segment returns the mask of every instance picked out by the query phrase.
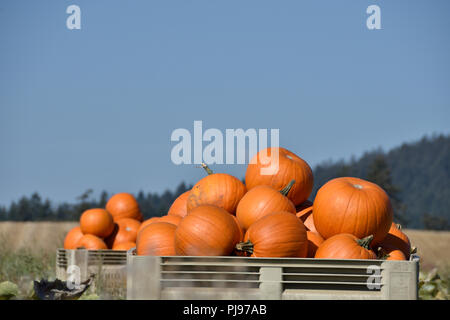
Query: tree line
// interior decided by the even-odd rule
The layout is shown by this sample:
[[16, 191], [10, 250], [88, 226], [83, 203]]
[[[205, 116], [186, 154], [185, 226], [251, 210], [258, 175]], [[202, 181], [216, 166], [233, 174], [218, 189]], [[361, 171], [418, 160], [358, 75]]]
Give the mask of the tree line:
[[[315, 185], [309, 200], [313, 200], [318, 189], [330, 179], [345, 176], [359, 177], [375, 183], [382, 187], [389, 195], [394, 211], [395, 222], [399, 223], [406, 227], [439, 230], [450, 230], [450, 136], [436, 135], [431, 137], [426, 136], [419, 141], [408, 144], [404, 144], [387, 152], [380, 149], [366, 153], [358, 159], [353, 159], [349, 161], [330, 161], [317, 165], [314, 169]], [[17, 201], [12, 202], [9, 207], [0, 207], [0, 221], [73, 221], [78, 220], [82, 212], [89, 208], [104, 207], [111, 194], [103, 190], [98, 198], [93, 197], [93, 190], [87, 190], [77, 198], [75, 203], [64, 203], [53, 205], [49, 199], [44, 199], [37, 193], [23, 197]], [[182, 182], [175, 190], [167, 190], [160, 194], [141, 191], [135, 195], [145, 218], [165, 215], [173, 201], [182, 193], [193, 187]]]

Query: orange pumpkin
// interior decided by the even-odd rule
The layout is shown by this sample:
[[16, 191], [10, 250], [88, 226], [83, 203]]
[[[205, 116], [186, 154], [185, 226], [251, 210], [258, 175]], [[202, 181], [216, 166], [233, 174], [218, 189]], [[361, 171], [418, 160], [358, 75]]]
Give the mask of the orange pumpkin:
[[168, 215], [173, 215], [178, 216], [182, 218], [187, 215], [187, 201], [190, 191], [190, 190], [183, 193], [175, 199], [170, 208], [169, 207]]
[[134, 242], [121, 242], [123, 243], [116, 244], [111, 248], [114, 250], [123, 250], [127, 251], [131, 249], [136, 247], [136, 243]]
[[189, 193], [187, 200], [187, 211], [189, 214], [191, 210], [202, 205], [213, 205], [222, 208], [230, 213], [235, 214], [236, 209], [239, 202], [246, 192], [246, 187], [241, 181], [232, 175], [221, 173], [211, 173], [196, 183]]
[[341, 233], [333, 236], [325, 240], [318, 248], [315, 255], [315, 258], [328, 259], [377, 259], [376, 255], [369, 247], [372, 240], [374, 236], [371, 235], [361, 240], [352, 234], [345, 233]]
[[384, 252], [384, 256], [386, 260], [407, 260], [407, 259], [402, 251], [398, 249], [392, 249]]
[[379, 246], [383, 248], [392, 250], [393, 249], [398, 249], [402, 251], [407, 261], [410, 257], [411, 247], [410, 241], [406, 234], [401, 231], [401, 227], [394, 223], [392, 223], [388, 233], [384, 239], [380, 242]]
[[112, 216], [104, 209], [89, 209], [84, 211], [80, 218], [80, 226], [82, 234], [89, 234], [104, 238], [108, 236], [113, 232], [114, 228], [114, 224]]
[[[247, 189], [250, 190], [259, 185], [268, 185], [273, 187], [274, 189], [279, 190], [288, 184], [292, 180], [296, 181], [287, 196], [292, 201], [294, 205], [299, 205], [307, 200], [313, 188], [313, 174], [309, 165], [302, 159], [287, 149], [271, 147], [260, 151], [252, 158], [246, 170], [245, 181]], [[278, 163], [275, 161], [278, 153]], [[271, 167], [275, 170], [270, 170]]]
[[303, 223], [312, 213], [313, 207], [312, 205], [308, 207], [306, 207], [304, 208], [298, 211], [297, 211], [296, 215]]
[[314, 224], [318, 232], [326, 239], [341, 233], [350, 233], [361, 239], [373, 234], [373, 245], [380, 243], [386, 236], [392, 223], [393, 215], [391, 204], [388, 196], [384, 190], [375, 184], [358, 178], [346, 177], [341, 177], [329, 181], [318, 190], [313, 206], [313, 210]]
[[233, 219], [238, 227], [239, 231], [239, 241], [242, 241], [244, 238], [245, 234], [245, 230], [239, 222], [239, 221], [236, 217], [236, 216], [230, 214]]
[[160, 218], [161, 217], [153, 217], [151, 218], [150, 218], [142, 222], [138, 230], [138, 234], [140, 233], [142, 229], [143, 229], [148, 225], [152, 223], [158, 222]]
[[137, 233], [140, 227], [140, 222], [134, 219], [126, 218], [118, 220], [115, 224], [115, 228], [113, 232], [110, 236], [105, 239], [105, 243], [107, 244], [109, 248], [113, 248], [114, 246], [124, 242], [135, 242], [137, 237]]
[[290, 212], [277, 212], [266, 216], [253, 223], [247, 231], [244, 238], [244, 242], [241, 242], [236, 245], [236, 250], [245, 252], [253, 257], [306, 257], [308, 248], [308, 243], [306, 230], [303, 224], [295, 215]]
[[83, 237], [83, 234], [80, 227], [79, 226], [75, 226], [77, 227], [72, 228], [67, 234], [64, 241], [64, 249], [76, 249], [77, 242], [78, 242], [81, 237]]
[[323, 243], [324, 239], [317, 233], [309, 231], [307, 231], [308, 246], [308, 250], [307, 257], [310, 258], [314, 258], [316, 252], [319, 246]]
[[77, 248], [80, 248], [90, 250], [104, 250], [108, 249], [107, 246], [104, 241], [100, 238], [94, 235], [90, 234], [85, 234], [84, 236], [79, 239], [76, 245]]
[[274, 212], [283, 211], [290, 212], [294, 214], [296, 213], [295, 205], [285, 196], [295, 182], [293, 179], [283, 190], [279, 191], [269, 186], [256, 186], [245, 194], [240, 201], [237, 207], [236, 216], [240, 224], [244, 229], [248, 229], [254, 222], [265, 216]]
[[176, 255], [175, 248], [175, 231], [177, 228], [176, 226], [170, 223], [164, 222], [156, 222], [150, 224], [142, 230], [139, 234], [136, 245], [136, 251], [137, 255], [169, 256], [173, 256]]
[[143, 217], [140, 210], [138, 203], [132, 194], [128, 193], [117, 193], [110, 198], [106, 204], [106, 210], [112, 215], [115, 222], [121, 219], [125, 218], [129, 218], [137, 220], [142, 222]]
[[166, 215], [159, 218], [158, 222], [165, 222], [174, 224], [175, 226], [179, 226], [178, 225], [182, 219], [180, 216], [174, 215]]
[[230, 214], [222, 208], [211, 205], [202, 205], [192, 209], [187, 216], [182, 219], [175, 233], [175, 250], [178, 255], [197, 256], [219, 256], [230, 255], [234, 249], [234, 247], [239, 241], [240, 233], [239, 226]]

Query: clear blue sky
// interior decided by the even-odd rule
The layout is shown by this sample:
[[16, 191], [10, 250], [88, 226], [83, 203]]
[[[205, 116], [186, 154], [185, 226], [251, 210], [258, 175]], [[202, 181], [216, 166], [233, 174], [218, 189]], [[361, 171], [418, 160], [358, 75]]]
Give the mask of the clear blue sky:
[[[347, 159], [378, 147], [386, 149], [418, 139], [425, 134], [450, 133], [450, 1], [382, 1], [378, 0], [302, 1], [225, 0], [79, 1], [32, 1], [2, 0], [0, 6], [0, 204], [5, 204], [36, 191], [56, 202], [71, 201], [88, 188], [113, 192], [161, 191], [175, 186], [183, 180], [191, 184], [204, 175], [201, 169], [186, 165], [176, 166], [170, 161], [170, 133], [178, 127], [192, 130], [193, 120], [203, 120], [204, 128], [280, 128], [280, 144], [295, 152], [313, 166], [327, 159]], [[381, 6], [381, 30], [367, 30], [366, 25], [366, 9], [371, 3]], [[66, 8], [73, 3], [81, 7], [81, 30], [68, 30]], [[243, 177], [246, 166], [234, 165], [214, 168]]]

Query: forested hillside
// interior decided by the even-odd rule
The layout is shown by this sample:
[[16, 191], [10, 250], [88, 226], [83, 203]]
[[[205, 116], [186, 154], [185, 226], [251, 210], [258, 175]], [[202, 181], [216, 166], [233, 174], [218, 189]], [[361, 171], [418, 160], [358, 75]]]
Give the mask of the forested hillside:
[[[387, 152], [380, 150], [365, 153], [361, 158], [346, 162], [342, 161], [335, 163], [324, 163], [314, 168], [315, 186], [313, 192], [312, 199], [319, 188], [327, 181], [332, 178], [342, 176], [353, 176], [371, 180], [381, 185], [392, 196], [397, 199], [396, 210], [395, 214], [403, 217], [404, 221], [400, 221], [411, 228], [449, 229], [450, 215], [450, 136], [439, 135], [431, 137], [425, 137], [416, 142], [402, 145]], [[374, 178], [378, 172], [381, 176], [391, 175], [386, 187], [386, 181], [380, 183], [380, 178]], [[382, 168], [385, 161], [386, 168]]]
[[[358, 177], [372, 181], [383, 187], [390, 196], [393, 204], [397, 221], [410, 228], [422, 228], [440, 230], [450, 230], [450, 136], [439, 135], [431, 137], [425, 137], [414, 143], [404, 144], [387, 152], [377, 150], [366, 153], [358, 159], [354, 159], [350, 161], [326, 162], [314, 167], [315, 186], [310, 199], [314, 199], [317, 190], [330, 179], [341, 176], [351, 176]], [[29, 197], [25, 196], [14, 202], [8, 207], [0, 207], [0, 220], [27, 221], [40, 221], [44, 220], [59, 221], [78, 220], [81, 213], [88, 208], [103, 207], [110, 196], [106, 191], [102, 192], [100, 198], [96, 199], [92, 197], [92, 190], [88, 190], [77, 198], [77, 203], [63, 203], [56, 205], [49, 200], [43, 200], [39, 194], [35, 193]], [[178, 195], [191, 188], [182, 181], [176, 190], [167, 190], [162, 193], [146, 193], [142, 191], [135, 195], [145, 217], [160, 216], [165, 214], [173, 201]]]

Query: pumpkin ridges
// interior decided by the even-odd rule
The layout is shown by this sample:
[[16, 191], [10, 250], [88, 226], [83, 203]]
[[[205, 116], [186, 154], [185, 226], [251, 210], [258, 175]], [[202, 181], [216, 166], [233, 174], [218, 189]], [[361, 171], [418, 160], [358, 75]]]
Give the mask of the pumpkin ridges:
[[[313, 174], [311, 169], [305, 161], [287, 149], [275, 147], [271, 147], [260, 151], [252, 158], [247, 168], [245, 178], [246, 185], [249, 190], [258, 185], [269, 185], [278, 190], [282, 188], [294, 178], [296, 181], [288, 195], [288, 197], [296, 206], [307, 200], [312, 190], [313, 184]], [[261, 157], [267, 152], [268, 158], [272, 157], [272, 153], [278, 152], [278, 172], [271, 174], [261, 174], [261, 169], [270, 167], [261, 163], [266, 160]]]
[[346, 177], [331, 180], [321, 187], [317, 193], [313, 206], [313, 213], [315, 225], [318, 232], [326, 239], [339, 233], [351, 233], [360, 238], [362, 238], [370, 234], [374, 235], [373, 245], [378, 244], [386, 235], [392, 222], [392, 209], [389, 198], [383, 189], [372, 183], [358, 178]]
[[[250, 226], [245, 235], [244, 242], [250, 241], [249, 245], [254, 249], [250, 256], [257, 257], [305, 257], [307, 253], [307, 239], [306, 230], [302, 222], [298, 219], [290, 212], [275, 212], [260, 219]], [[243, 246], [242, 242], [235, 247], [239, 251], [248, 251], [249, 246]]]
[[223, 173], [214, 173], [203, 178], [197, 182], [191, 190], [187, 199], [187, 210], [188, 214], [192, 209], [201, 205], [214, 205], [222, 208], [232, 214], [235, 213], [237, 205], [246, 192], [246, 186], [238, 179], [231, 175]]
[[230, 214], [222, 208], [211, 205], [201, 205], [191, 210], [187, 216], [183, 218], [175, 232], [175, 249], [178, 255], [229, 255], [233, 250], [239, 236], [239, 226]]
[[256, 186], [250, 190], [243, 196], [238, 205], [236, 211], [236, 217], [244, 229], [248, 229], [253, 223], [265, 216], [274, 212], [281, 211], [287, 211], [295, 214], [295, 207], [291, 201], [279, 191], [269, 186]]

